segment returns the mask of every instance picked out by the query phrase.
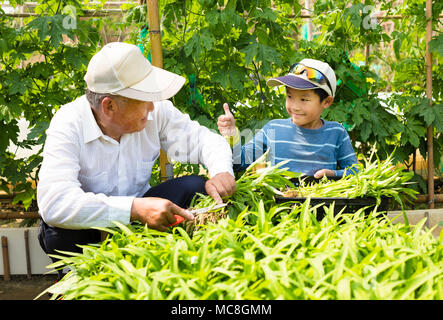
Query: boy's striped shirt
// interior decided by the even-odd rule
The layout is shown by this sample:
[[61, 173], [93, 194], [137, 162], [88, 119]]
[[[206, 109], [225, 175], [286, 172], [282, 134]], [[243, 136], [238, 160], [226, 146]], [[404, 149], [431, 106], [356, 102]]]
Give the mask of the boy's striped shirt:
[[[234, 165], [234, 170], [240, 170], [244, 169], [269, 149], [269, 159], [273, 165], [286, 160], [290, 160], [284, 167], [288, 167], [290, 171], [301, 172], [307, 175], [314, 175], [315, 172], [321, 169], [327, 169], [334, 170], [337, 176], [342, 176], [345, 168], [349, 168], [358, 163], [348, 134], [344, 127], [337, 122], [323, 120], [323, 126], [318, 129], [306, 129], [293, 124], [290, 118], [272, 120], [256, 133], [252, 140], [242, 146], [242, 137], [240, 137], [240, 142], [233, 147]], [[347, 173], [351, 173], [350, 169]]]

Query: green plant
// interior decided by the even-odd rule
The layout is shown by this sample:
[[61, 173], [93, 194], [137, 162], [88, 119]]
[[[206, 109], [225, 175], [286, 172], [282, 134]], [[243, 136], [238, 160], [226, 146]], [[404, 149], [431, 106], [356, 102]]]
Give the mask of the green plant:
[[[77, 19], [76, 28], [71, 28], [62, 22], [70, 15], [62, 11], [64, 5], [59, 1], [39, 1], [34, 10], [40, 14], [36, 17], [25, 18], [20, 26], [0, 8], [0, 123], [3, 129], [3, 133], [0, 139], [0, 176], [0, 188], [8, 193], [13, 191], [17, 194], [14, 199], [15, 203], [21, 201], [27, 208], [35, 198], [35, 191], [31, 182], [37, 183], [38, 170], [42, 159], [41, 148], [34, 154], [28, 157], [20, 158], [16, 156], [16, 149], [9, 149], [10, 142], [24, 149], [42, 146], [45, 140], [45, 131], [53, 114], [59, 107], [84, 93], [83, 76], [90, 58], [95, 51], [99, 40], [98, 31], [91, 21]], [[18, 120], [24, 118], [29, 122], [30, 132], [24, 140], [18, 140], [19, 129]], [[75, 2], [74, 5], [80, 15], [82, 11], [79, 3]], [[13, 1], [11, 5], [23, 4], [23, 1]]]
[[[54, 266], [69, 266], [71, 272], [49, 290], [56, 295], [63, 294], [63, 299], [125, 299], [218, 299], [266, 300], [271, 299], [382, 299], [386, 300], [425, 299], [442, 299], [443, 272], [441, 239], [435, 239], [429, 230], [422, 230], [424, 221], [407, 231], [403, 224], [393, 224], [375, 211], [366, 219], [361, 210], [351, 216], [338, 214], [333, 216], [334, 207], [330, 207], [325, 218], [319, 223], [315, 217], [315, 208], [308, 203], [295, 207], [274, 206], [266, 211], [262, 202], [255, 211], [244, 210], [234, 219], [222, 219], [216, 224], [210, 224], [194, 233], [191, 239], [181, 227], [174, 228], [173, 233], [160, 233], [139, 225], [129, 227], [118, 225], [118, 229], [105, 229], [112, 235], [100, 245], [83, 246], [83, 253], [65, 258]], [[257, 218], [257, 224], [245, 224], [245, 217], [251, 215]], [[280, 221], [277, 225], [273, 220], [277, 215]]]
[[[116, 228], [99, 229], [110, 233], [109, 237], [100, 244], [82, 246], [83, 253], [60, 252], [65, 256], [54, 256], [62, 259], [51, 266], [58, 268], [68, 266], [71, 270], [61, 281], [47, 289], [54, 294], [53, 300], [63, 294], [63, 299], [218, 299], [266, 300], [275, 299], [382, 299], [386, 300], [425, 299], [441, 300], [443, 293], [443, 232], [438, 240], [424, 226], [425, 220], [410, 228], [401, 223], [395, 224], [375, 209], [367, 216], [362, 209], [352, 214], [335, 213], [333, 204], [327, 208], [325, 217], [319, 222], [316, 213], [319, 206], [312, 206], [309, 200], [298, 206], [271, 203], [277, 189], [269, 187], [269, 181], [287, 182], [286, 171], [272, 167], [259, 173], [250, 172], [241, 180], [245, 185], [254, 186], [256, 195], [236, 198], [236, 201], [250, 201], [233, 216], [220, 219], [215, 223], [209, 223], [194, 231], [191, 237], [180, 225], [167, 232], [159, 232], [138, 224], [126, 226], [116, 222]], [[207, 205], [207, 199], [202, 199], [200, 205]], [[231, 207], [236, 208], [231, 201]]]

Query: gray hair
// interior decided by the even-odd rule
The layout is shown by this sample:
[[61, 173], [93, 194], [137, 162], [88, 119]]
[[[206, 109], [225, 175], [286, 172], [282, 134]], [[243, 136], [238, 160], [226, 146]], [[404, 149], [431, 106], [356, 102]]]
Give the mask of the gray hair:
[[126, 100], [124, 97], [120, 97], [120, 96], [108, 93], [97, 93], [92, 91], [88, 89], [86, 89], [86, 97], [88, 101], [93, 108], [98, 108], [101, 104], [102, 100], [106, 97], [110, 97], [115, 99]]

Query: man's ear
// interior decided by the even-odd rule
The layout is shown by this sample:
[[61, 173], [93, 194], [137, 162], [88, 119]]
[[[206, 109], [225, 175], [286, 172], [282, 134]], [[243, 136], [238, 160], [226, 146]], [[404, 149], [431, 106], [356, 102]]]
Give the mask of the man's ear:
[[323, 108], [324, 109], [325, 109], [332, 105], [334, 98], [331, 96], [326, 97], [322, 102]]
[[101, 109], [104, 114], [110, 117], [115, 110], [117, 106], [115, 105], [115, 101], [110, 97], [106, 97], [102, 99], [101, 104]]

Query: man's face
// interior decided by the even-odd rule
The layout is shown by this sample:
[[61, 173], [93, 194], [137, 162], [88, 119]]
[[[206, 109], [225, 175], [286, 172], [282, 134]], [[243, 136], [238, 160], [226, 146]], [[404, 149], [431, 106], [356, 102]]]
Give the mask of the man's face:
[[150, 102], [141, 101], [128, 98], [119, 97], [112, 99], [116, 107], [113, 113], [112, 118], [112, 122], [115, 127], [121, 132], [121, 134], [138, 132], [144, 129], [146, 125], [148, 114], [154, 110], [154, 104]]

